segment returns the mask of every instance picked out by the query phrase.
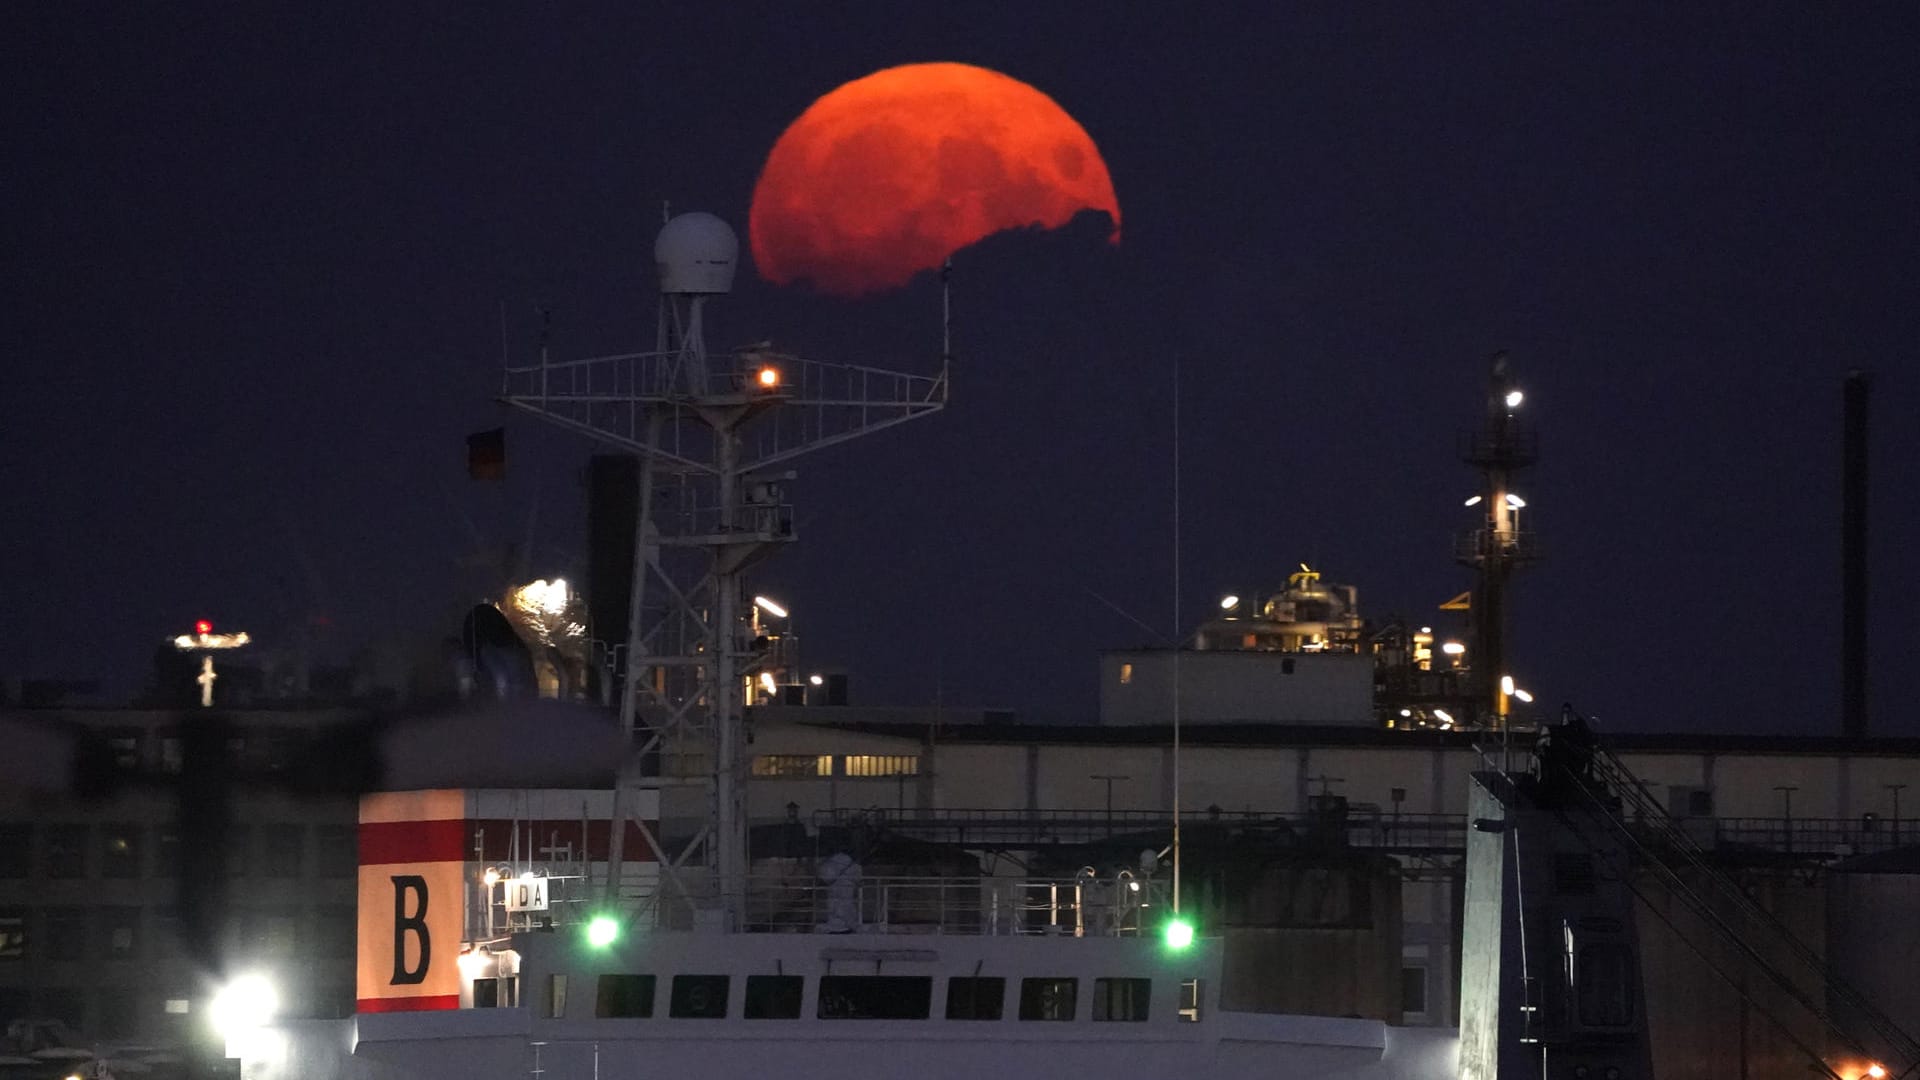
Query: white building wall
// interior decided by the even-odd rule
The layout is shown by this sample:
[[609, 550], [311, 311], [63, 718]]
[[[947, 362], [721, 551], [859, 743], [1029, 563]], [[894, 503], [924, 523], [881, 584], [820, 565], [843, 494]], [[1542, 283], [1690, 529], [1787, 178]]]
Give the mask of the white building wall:
[[[1179, 653], [1180, 717], [1187, 723], [1223, 723], [1240, 722], [1372, 726], [1374, 663], [1370, 657], [1351, 654], [1212, 651], [1183, 651]], [[1162, 650], [1106, 653], [1101, 656], [1101, 723], [1107, 725], [1151, 725], [1171, 722], [1174, 652]]]

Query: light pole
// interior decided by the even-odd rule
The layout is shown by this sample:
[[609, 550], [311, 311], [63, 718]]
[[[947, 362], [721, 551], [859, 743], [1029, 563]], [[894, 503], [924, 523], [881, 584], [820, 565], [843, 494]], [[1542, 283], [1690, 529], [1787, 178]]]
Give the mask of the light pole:
[[1799, 788], [1794, 785], [1778, 785], [1773, 788], [1782, 794], [1785, 829], [1785, 850], [1790, 853], [1793, 849], [1791, 803], [1791, 794]]
[[1515, 685], [1512, 675], [1502, 675], [1498, 684], [1497, 707], [1498, 724], [1502, 734], [1502, 772], [1511, 772], [1511, 750], [1509, 720], [1510, 705], [1512, 700], [1517, 699], [1524, 703], [1532, 703], [1533, 695], [1528, 691]]
[[1113, 783], [1117, 781], [1126, 781], [1133, 778], [1127, 775], [1093, 774], [1088, 778], [1105, 782], [1105, 796], [1106, 830], [1108, 838], [1113, 837], [1113, 803], [1112, 799]]
[[1894, 846], [1898, 847], [1900, 839], [1900, 791], [1909, 785], [1903, 783], [1884, 784], [1883, 787], [1892, 793], [1893, 823], [1893, 838]]

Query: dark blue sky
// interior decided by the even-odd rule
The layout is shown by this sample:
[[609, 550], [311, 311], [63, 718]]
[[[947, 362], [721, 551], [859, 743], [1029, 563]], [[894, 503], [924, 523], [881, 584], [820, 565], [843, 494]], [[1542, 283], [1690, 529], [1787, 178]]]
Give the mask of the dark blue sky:
[[[1487, 353], [1511, 350], [1545, 454], [1526, 488], [1551, 558], [1521, 580], [1515, 670], [1548, 700], [1573, 700], [1618, 728], [1837, 731], [1839, 399], [1847, 368], [1874, 368], [1874, 728], [1915, 734], [1903, 672], [1920, 647], [1920, 502], [1908, 463], [1920, 459], [1919, 293], [1920, 17], [1910, 5], [1424, 11], [1332, 5], [1252, 16], [1197, 16], [1171, 4], [1084, 7], [623, 5], [397, 14], [382, 7], [58, 6], [4, 16], [6, 407], [0, 426], [1, 673], [140, 678], [154, 642], [202, 615], [267, 635], [323, 610], [337, 652], [382, 636], [446, 632], [475, 587], [462, 557], [532, 531], [539, 574], [582, 569], [581, 442], [513, 419], [509, 484], [475, 488], [463, 474], [462, 435], [494, 423], [502, 302], [521, 358], [547, 305], [559, 355], [620, 351], [653, 339], [651, 244], [663, 199], [744, 222], [757, 167], [784, 126], [822, 92], [883, 66], [936, 58], [981, 63], [1039, 86], [1077, 118], [1105, 152], [1126, 218], [1125, 245], [1109, 249], [1098, 226], [998, 237], [956, 258], [958, 372], [946, 414], [803, 462], [799, 544], [759, 578], [791, 603], [811, 659], [851, 669], [860, 700], [1007, 704], [1037, 717], [1091, 714], [1097, 651], [1145, 636], [1088, 594], [1095, 591], [1157, 625], [1171, 623], [1170, 392], [1176, 360], [1184, 375], [1183, 615], [1197, 620], [1220, 591], [1271, 587], [1301, 558], [1360, 588], [1364, 611], [1422, 618], [1467, 583], [1448, 555], [1473, 478], [1451, 451], [1479, 405]], [[716, 345], [767, 339], [823, 359], [925, 366], [938, 346], [935, 284], [853, 303], [767, 287], [748, 274], [714, 319]]]

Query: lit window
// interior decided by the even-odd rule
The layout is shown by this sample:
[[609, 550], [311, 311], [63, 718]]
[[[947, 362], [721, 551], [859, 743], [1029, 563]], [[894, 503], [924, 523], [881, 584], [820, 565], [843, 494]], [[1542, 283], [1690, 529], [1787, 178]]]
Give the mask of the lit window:
[[785, 778], [807, 778], [832, 776], [832, 755], [776, 755], [756, 755], [752, 762], [752, 775], [758, 777]]
[[164, 1003], [164, 1012], [169, 1015], [187, 1015], [190, 1010], [190, 1001], [186, 998], [167, 998]]
[[1070, 978], [1027, 978], [1022, 980], [1019, 1018], [1024, 1021], [1071, 1021], [1075, 1018], [1077, 980]]
[[101, 864], [103, 876], [115, 878], [134, 878], [141, 875], [140, 831], [136, 825], [128, 824], [103, 825], [100, 833], [102, 860]]
[[917, 755], [850, 755], [845, 758], [844, 775], [848, 777], [870, 778], [883, 777], [914, 776], [919, 774], [919, 759]]
[[1119, 681], [1121, 685], [1127, 685], [1132, 681], [1133, 673], [1133, 665], [1130, 663], [1123, 663], [1120, 668]]

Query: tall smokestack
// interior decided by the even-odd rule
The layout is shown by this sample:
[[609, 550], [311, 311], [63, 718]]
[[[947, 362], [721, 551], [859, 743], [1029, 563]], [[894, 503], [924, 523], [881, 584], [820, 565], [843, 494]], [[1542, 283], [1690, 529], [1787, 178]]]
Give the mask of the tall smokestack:
[[1864, 738], [1867, 732], [1867, 642], [1868, 638], [1867, 585], [1868, 436], [1869, 372], [1850, 370], [1844, 382], [1843, 470], [1842, 485], [1842, 724], [1845, 737]]

